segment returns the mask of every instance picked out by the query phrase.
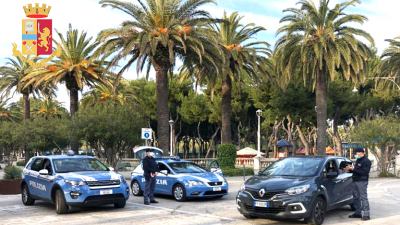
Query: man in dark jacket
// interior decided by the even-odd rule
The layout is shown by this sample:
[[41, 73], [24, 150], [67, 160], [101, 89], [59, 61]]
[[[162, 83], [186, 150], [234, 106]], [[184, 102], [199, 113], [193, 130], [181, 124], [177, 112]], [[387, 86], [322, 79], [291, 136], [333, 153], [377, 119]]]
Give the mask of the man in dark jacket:
[[146, 149], [146, 157], [143, 159], [142, 164], [143, 169], [144, 173], [143, 175], [145, 179], [144, 201], [144, 205], [148, 205], [151, 203], [157, 203], [159, 202], [154, 199], [154, 193], [156, 181], [156, 172], [158, 172], [158, 166], [156, 161], [153, 156], [153, 151], [152, 153], [150, 149]]
[[364, 149], [356, 149], [356, 157], [357, 159], [353, 168], [352, 169], [353, 177], [352, 175], [353, 181], [353, 195], [354, 199], [353, 204], [356, 210], [353, 214], [348, 217], [350, 218], [360, 218], [363, 220], [370, 220], [370, 212], [368, 199], [367, 194], [367, 190], [368, 184], [369, 174], [371, 167], [371, 161], [367, 158], [365, 154]]

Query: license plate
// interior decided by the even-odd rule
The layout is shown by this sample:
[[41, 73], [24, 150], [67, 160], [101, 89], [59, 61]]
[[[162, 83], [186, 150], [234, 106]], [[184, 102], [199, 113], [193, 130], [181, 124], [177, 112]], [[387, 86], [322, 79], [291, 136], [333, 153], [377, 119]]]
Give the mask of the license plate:
[[221, 187], [213, 187], [213, 191], [221, 191], [222, 190]]
[[114, 193], [112, 191], [112, 189], [107, 189], [103, 190], [100, 190], [100, 195], [105, 195]]
[[269, 202], [255, 201], [254, 204], [255, 207], [259, 207], [266, 208], [270, 207], [270, 206]]

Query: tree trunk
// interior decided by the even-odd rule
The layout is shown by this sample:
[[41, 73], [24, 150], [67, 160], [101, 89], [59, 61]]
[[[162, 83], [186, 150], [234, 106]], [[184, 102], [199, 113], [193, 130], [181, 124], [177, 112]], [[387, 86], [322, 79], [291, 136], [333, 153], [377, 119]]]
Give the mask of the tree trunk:
[[157, 112], [157, 133], [158, 147], [164, 150], [164, 154], [167, 155], [168, 153], [167, 149], [169, 149], [169, 116], [168, 97], [169, 93], [168, 84], [168, 66], [164, 63], [156, 60], [154, 60], [158, 62], [153, 62], [153, 65], [156, 72], [156, 82]]
[[338, 153], [339, 156], [342, 156], [342, 149], [341, 138], [338, 129], [338, 122], [340, 114], [340, 110], [337, 106], [336, 108], [333, 123], [333, 140], [335, 144], [336, 147], [335, 152]]
[[232, 143], [231, 132], [231, 122], [232, 108], [231, 103], [232, 93], [232, 83], [230, 75], [226, 75], [225, 78], [222, 83], [222, 87], [221, 116], [222, 125], [221, 130], [221, 144], [230, 144]]
[[30, 119], [30, 104], [29, 93], [23, 93], [24, 105], [24, 120], [26, 121]]
[[205, 157], [206, 159], [209, 155], [211, 150], [214, 150], [214, 154], [216, 152], [215, 145], [215, 138], [217, 135], [220, 129], [218, 126], [216, 130], [211, 137], [209, 146], [206, 154]]
[[324, 72], [320, 70], [317, 74], [316, 93], [316, 102], [317, 124], [317, 142], [316, 151], [317, 155], [326, 155], [326, 151], [325, 151], [327, 140], [327, 79]]
[[[70, 111], [71, 119], [74, 120], [74, 117], [78, 110], [79, 104], [79, 95], [78, 90], [76, 87], [72, 87], [69, 89], [70, 95]], [[79, 148], [79, 141], [77, 135], [76, 137], [76, 132], [72, 132], [74, 133], [71, 136], [70, 145], [72, 150], [77, 154], [78, 154]]]
[[304, 145], [305, 151], [305, 155], [309, 155], [310, 149], [309, 144], [304, 135], [299, 125], [296, 125], [296, 128], [299, 134], [300, 139], [303, 145]]

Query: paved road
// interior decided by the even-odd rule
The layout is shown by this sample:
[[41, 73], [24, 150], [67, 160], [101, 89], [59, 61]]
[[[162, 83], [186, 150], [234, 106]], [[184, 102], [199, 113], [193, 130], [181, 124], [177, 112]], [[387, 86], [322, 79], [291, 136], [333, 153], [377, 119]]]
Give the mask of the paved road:
[[[128, 202], [126, 208], [122, 209], [115, 209], [110, 206], [82, 210], [65, 215], [56, 215], [53, 205], [43, 202], [37, 201], [34, 206], [27, 207], [22, 205], [20, 199], [20, 195], [0, 196], [0, 225], [23, 224], [66, 224], [70, 225], [79, 224], [158, 224], [162, 225], [197, 224], [239, 224], [243, 225], [262, 224], [303, 224], [296, 221], [275, 221], [263, 219], [247, 220], [237, 212], [235, 204], [235, 195], [242, 183], [241, 178], [230, 178], [230, 194], [219, 200], [193, 201], [181, 203], [166, 197], [158, 197], [160, 203], [147, 206], [142, 205], [143, 199], [138, 197], [131, 197]], [[354, 224], [395, 225], [400, 224], [400, 179], [374, 179], [370, 181], [369, 192], [370, 202], [372, 214], [372, 220], [367, 222], [363, 222], [357, 219], [348, 219], [347, 216], [351, 213], [348, 208], [345, 208], [328, 213], [325, 224], [338, 224], [343, 225]]]

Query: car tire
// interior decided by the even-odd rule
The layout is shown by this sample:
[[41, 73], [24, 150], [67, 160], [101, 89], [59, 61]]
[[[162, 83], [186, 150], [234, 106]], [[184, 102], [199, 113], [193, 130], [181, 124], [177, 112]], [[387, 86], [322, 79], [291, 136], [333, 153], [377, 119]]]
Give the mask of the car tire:
[[35, 199], [32, 198], [29, 192], [28, 188], [26, 184], [23, 184], [21, 192], [22, 202], [25, 206], [30, 206], [34, 204], [35, 203]]
[[121, 201], [114, 203], [114, 208], [124, 208], [126, 204], [126, 200], [122, 200], [124, 201]]
[[305, 218], [305, 222], [309, 224], [316, 225], [321, 225], [323, 222], [325, 217], [326, 209], [326, 202], [323, 198], [319, 197], [317, 197], [314, 201], [312, 205], [310, 214], [308, 218]]
[[352, 211], [356, 211], [356, 209], [354, 205], [355, 204], [351, 204], [349, 205], [350, 207], [351, 212]]
[[131, 191], [134, 196], [142, 196], [143, 194], [143, 192], [138, 181], [137, 180], [133, 180], [131, 184]]
[[186, 191], [183, 185], [179, 184], [178, 184], [174, 185], [174, 186], [172, 190], [172, 194], [175, 200], [181, 202], [186, 201]]
[[59, 214], [64, 214], [68, 213], [69, 209], [68, 205], [66, 204], [65, 199], [63, 192], [59, 189], [57, 190], [56, 191], [55, 195], [56, 213]]

